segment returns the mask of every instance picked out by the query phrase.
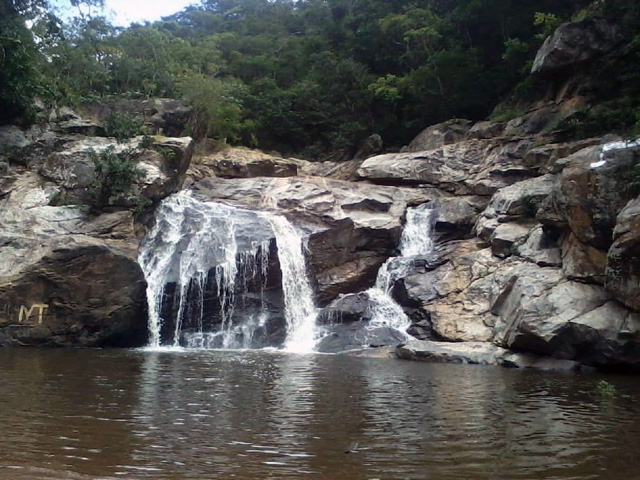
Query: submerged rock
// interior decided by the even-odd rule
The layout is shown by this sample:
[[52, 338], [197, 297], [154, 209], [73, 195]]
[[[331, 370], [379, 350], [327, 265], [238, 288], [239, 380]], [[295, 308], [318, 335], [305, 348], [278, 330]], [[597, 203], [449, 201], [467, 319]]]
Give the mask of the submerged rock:
[[577, 371], [585, 368], [579, 363], [574, 361], [557, 359], [550, 357], [512, 352], [506, 349], [485, 342], [468, 342], [454, 343], [414, 340], [401, 344], [396, 349], [396, 356], [401, 359], [435, 363], [456, 363], [486, 365], [496, 365], [508, 368], [530, 368], [542, 370]]

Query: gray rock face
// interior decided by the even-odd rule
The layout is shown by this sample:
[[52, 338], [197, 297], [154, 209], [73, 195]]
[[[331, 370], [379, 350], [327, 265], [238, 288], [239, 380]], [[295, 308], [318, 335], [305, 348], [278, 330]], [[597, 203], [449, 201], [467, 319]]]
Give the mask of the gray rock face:
[[190, 166], [188, 174], [191, 181], [197, 181], [203, 178], [212, 176], [226, 178], [276, 177], [283, 177], [296, 176], [298, 171], [298, 165], [294, 162], [263, 153], [259, 151], [236, 148], [228, 148], [210, 155], [196, 157]]
[[508, 122], [504, 132], [505, 135], [510, 136], [520, 136], [536, 134], [540, 133], [554, 123], [559, 117], [559, 111], [553, 107], [544, 107], [528, 113], [521, 117], [516, 118]]
[[[143, 175], [136, 182], [140, 195], [152, 201], [158, 201], [181, 187], [193, 152], [194, 143], [190, 137], [176, 138], [155, 137], [149, 148], [141, 149], [139, 146], [142, 136], [125, 143], [119, 144], [113, 139], [98, 137], [82, 137], [64, 145], [62, 149], [47, 156], [39, 172], [44, 178], [60, 186], [65, 201], [79, 203], [95, 203], [91, 189], [96, 180], [95, 156], [108, 151], [120, 156], [128, 155], [133, 158]], [[122, 206], [132, 206], [128, 199], [123, 199], [118, 203]]]
[[400, 359], [412, 360], [435, 363], [455, 363], [489, 365], [499, 365], [502, 358], [508, 354], [508, 350], [496, 346], [489, 343], [481, 342], [466, 342], [454, 343], [412, 340], [398, 346], [396, 350], [396, 354]]
[[533, 352], [544, 355], [552, 355], [558, 358], [575, 360], [592, 365], [637, 365], [639, 360], [637, 333], [640, 326], [637, 315], [629, 312], [616, 302], [612, 302], [610, 296], [602, 287], [570, 281], [564, 278], [558, 269], [542, 268], [529, 264], [515, 266], [502, 274], [507, 281], [493, 302], [492, 310], [499, 318], [496, 327], [497, 335], [496, 342], [504, 347]]
[[98, 124], [102, 124], [108, 117], [114, 113], [140, 117], [151, 134], [172, 137], [179, 137], [183, 136], [193, 112], [192, 108], [181, 100], [158, 98], [145, 100], [125, 99], [115, 99], [97, 104], [82, 105], [81, 112], [83, 116]]
[[258, 209], [274, 209], [286, 215], [294, 224], [308, 231], [311, 269], [314, 274], [320, 304], [326, 304], [340, 294], [360, 291], [372, 286], [378, 268], [396, 249], [401, 231], [402, 219], [407, 206], [423, 203], [433, 199], [439, 192], [378, 186], [312, 177], [267, 178], [261, 177], [250, 179], [203, 179], [194, 186], [196, 192], [208, 199], [234, 205]]
[[418, 152], [428, 150], [432, 150], [464, 140], [472, 125], [471, 121], [460, 119], [455, 119], [445, 122], [430, 126], [417, 135], [407, 147], [404, 147], [403, 152]]
[[570, 66], [589, 61], [612, 50], [622, 40], [621, 31], [617, 26], [605, 20], [599, 19], [588, 19], [580, 21], [563, 24], [546, 40], [538, 52], [533, 64], [532, 73], [537, 74], [549, 74]]
[[474, 195], [489, 196], [499, 189], [529, 177], [532, 172], [521, 162], [533, 139], [516, 139], [494, 143], [490, 141], [473, 139], [459, 142], [431, 150], [409, 153], [379, 155], [365, 160], [357, 172], [359, 178], [377, 183], [410, 185], [423, 184], [439, 188], [457, 195]]
[[490, 238], [492, 254], [500, 258], [506, 258], [515, 253], [517, 248], [524, 243], [529, 235], [530, 227], [523, 225], [508, 223], [500, 224], [494, 231]]
[[632, 142], [615, 142], [604, 145], [586, 148], [569, 157], [570, 164], [563, 170], [558, 183], [551, 194], [541, 205], [537, 217], [542, 224], [555, 229], [568, 227], [580, 242], [604, 251], [608, 250], [612, 242], [612, 236], [619, 213], [633, 197], [630, 187], [630, 178], [628, 173], [640, 154], [640, 144]]
[[58, 187], [41, 185], [42, 181], [35, 173], [27, 172], [19, 177], [0, 202], [0, 312], [0, 344], [7, 345], [91, 346], [114, 345], [130, 346], [143, 344], [146, 335], [145, 306], [145, 284], [142, 272], [137, 263], [137, 242], [134, 235], [132, 217], [128, 211], [91, 217], [80, 207], [52, 207], [47, 204]]
[[614, 231], [614, 242], [607, 255], [606, 281], [606, 288], [627, 306], [640, 312], [640, 197], [628, 203], [618, 217], [617, 225]]
[[606, 253], [590, 246], [581, 243], [573, 234], [568, 234], [562, 244], [562, 266], [564, 275], [570, 279], [593, 283], [604, 284], [607, 259]]
[[412, 307], [418, 306], [429, 315], [433, 334], [437, 338], [448, 341], [490, 341], [493, 337], [492, 327], [495, 320], [491, 313], [490, 292], [492, 285], [492, 275], [497, 269], [501, 261], [492, 255], [490, 249], [482, 249], [475, 239], [456, 243], [444, 256], [450, 261], [424, 274], [410, 275], [399, 282], [396, 297], [405, 305]]
[[517, 247], [517, 255], [526, 260], [537, 264], [542, 267], [550, 267], [548, 266], [558, 267], [562, 266], [563, 261], [562, 257], [562, 253], [555, 239], [548, 235], [540, 225], [532, 229], [525, 243]]
[[438, 207], [438, 214], [435, 226], [435, 230], [436, 234], [441, 241], [445, 240], [462, 239], [469, 238], [472, 234], [473, 228], [480, 214], [485, 208], [487, 204], [487, 197], [473, 196], [463, 196], [461, 197], [442, 197], [437, 201]]

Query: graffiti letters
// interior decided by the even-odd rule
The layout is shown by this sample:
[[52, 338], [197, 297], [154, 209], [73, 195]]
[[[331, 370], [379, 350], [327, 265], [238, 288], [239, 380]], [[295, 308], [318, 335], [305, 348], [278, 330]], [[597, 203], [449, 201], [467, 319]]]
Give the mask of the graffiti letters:
[[23, 305], [20, 306], [18, 322], [22, 323], [29, 320], [32, 315], [37, 311], [38, 319], [38, 324], [42, 324], [45, 310], [49, 308], [47, 304], [34, 304], [28, 309]]

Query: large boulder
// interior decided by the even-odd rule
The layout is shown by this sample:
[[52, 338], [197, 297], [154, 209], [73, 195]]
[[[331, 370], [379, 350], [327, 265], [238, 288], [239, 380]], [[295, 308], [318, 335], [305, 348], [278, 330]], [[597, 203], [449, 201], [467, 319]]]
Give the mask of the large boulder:
[[399, 301], [407, 307], [418, 308], [425, 312], [430, 319], [432, 332], [435, 337], [447, 341], [490, 341], [493, 336], [492, 327], [495, 321], [491, 311], [489, 293], [492, 287], [491, 276], [498, 268], [500, 261], [492, 255], [490, 249], [482, 249], [480, 244], [473, 239], [456, 243], [445, 256], [449, 261], [434, 269], [420, 274], [412, 274], [399, 281], [394, 293]]
[[616, 45], [620, 43], [622, 37], [620, 28], [605, 19], [587, 19], [561, 25], [551, 36], [547, 38], [537, 54], [532, 67], [532, 74], [551, 74], [563, 69], [582, 63], [590, 61], [614, 49]]
[[628, 203], [619, 215], [614, 232], [614, 242], [607, 255], [606, 280], [606, 288], [616, 296], [623, 303], [636, 311], [640, 311], [640, 198], [636, 198]]
[[209, 155], [195, 157], [189, 168], [188, 177], [193, 182], [206, 177], [240, 178], [261, 177], [280, 177], [297, 176], [298, 166], [296, 162], [287, 160], [255, 150], [251, 150], [239, 148], [227, 148]]
[[533, 138], [507, 140], [498, 142], [487, 140], [472, 139], [444, 146], [436, 149], [417, 152], [381, 155], [365, 160], [357, 172], [358, 178], [382, 184], [417, 185], [422, 184], [438, 188], [459, 195], [474, 195], [489, 196], [499, 189], [530, 177], [533, 172], [523, 164], [522, 160], [527, 150], [533, 142]]
[[640, 345], [638, 334], [640, 330], [640, 316], [629, 312], [618, 303], [611, 300], [611, 296], [601, 287], [567, 280], [558, 269], [541, 267], [531, 264], [519, 264], [502, 273], [502, 287], [494, 292], [492, 310], [499, 318], [496, 327], [496, 342], [503, 347], [528, 351], [564, 359], [569, 359], [596, 366], [611, 366], [622, 365], [640, 367]]
[[360, 322], [332, 326], [330, 332], [325, 335], [315, 346], [315, 351], [323, 353], [339, 353], [370, 348], [380, 348], [384, 347], [395, 346], [406, 340], [407, 336], [396, 330], [388, 327], [378, 327], [370, 328], [366, 323]]
[[110, 117], [114, 115], [122, 115], [130, 117], [139, 117], [150, 134], [172, 137], [180, 137], [184, 135], [193, 114], [193, 108], [181, 100], [164, 98], [157, 98], [140, 100], [136, 99], [124, 99], [115, 98], [98, 103], [86, 103], [80, 109], [82, 116], [98, 124], [102, 124]]
[[421, 132], [412, 140], [410, 144], [402, 149], [403, 152], [417, 152], [435, 149], [464, 140], [469, 131], [472, 126], [472, 122], [462, 119], [454, 119], [449, 121], [429, 126]]
[[137, 262], [137, 246], [131, 213], [125, 211], [93, 217], [82, 207], [65, 206], [55, 207], [48, 205], [58, 186], [42, 186], [42, 179], [32, 172], [27, 172], [17, 178], [0, 202], [0, 242], [3, 246], [0, 258], [0, 345], [96, 346], [138, 346], [144, 343], [146, 336], [144, 276]]

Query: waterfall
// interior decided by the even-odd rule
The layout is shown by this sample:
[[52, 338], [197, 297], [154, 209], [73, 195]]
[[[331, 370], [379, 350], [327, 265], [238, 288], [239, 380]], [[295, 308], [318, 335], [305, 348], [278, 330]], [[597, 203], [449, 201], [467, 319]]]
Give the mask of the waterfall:
[[278, 249], [278, 256], [282, 273], [282, 287], [285, 305], [285, 314], [288, 334], [285, 346], [287, 350], [299, 352], [311, 351], [317, 339], [315, 323], [317, 312], [313, 299], [313, 291], [306, 272], [305, 252], [306, 246], [302, 237], [286, 218], [281, 216], [265, 213], [272, 227], [275, 236]]
[[369, 312], [371, 317], [369, 328], [376, 328], [386, 326], [404, 333], [411, 324], [410, 320], [404, 312], [401, 306], [396, 303], [391, 296], [391, 291], [395, 281], [407, 275], [411, 269], [411, 257], [426, 255], [432, 252], [434, 245], [432, 234], [435, 217], [435, 209], [425, 205], [408, 209], [399, 247], [401, 256], [388, 259], [381, 267], [378, 272], [375, 286], [367, 291], [370, 302]]
[[[253, 348], [256, 333], [266, 331], [269, 318], [269, 309], [265, 299], [270, 258], [269, 253], [271, 241], [275, 237], [281, 271], [286, 327], [286, 348], [299, 351], [312, 349], [315, 336], [315, 310], [311, 286], [307, 277], [304, 254], [306, 246], [302, 237], [286, 218], [272, 213], [259, 212], [212, 202], [202, 202], [184, 190], [164, 200], [158, 208], [155, 225], [142, 243], [139, 261], [147, 281], [147, 296], [149, 315], [149, 346], [154, 347], [169, 343], [173, 346], [184, 345], [188, 348]], [[173, 330], [168, 342], [166, 331]], [[247, 298], [255, 304], [247, 305]]]

